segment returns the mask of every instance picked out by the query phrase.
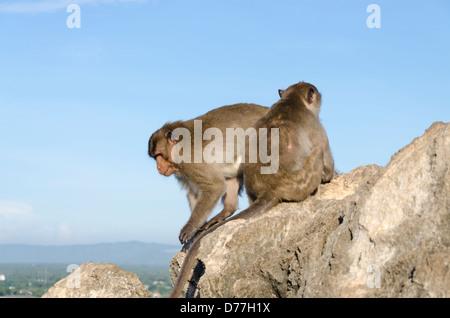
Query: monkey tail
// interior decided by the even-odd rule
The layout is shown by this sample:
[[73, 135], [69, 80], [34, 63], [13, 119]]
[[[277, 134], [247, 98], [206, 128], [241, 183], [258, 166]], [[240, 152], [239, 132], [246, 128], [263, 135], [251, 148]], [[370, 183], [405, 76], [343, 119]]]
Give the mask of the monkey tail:
[[183, 290], [185, 284], [188, 280], [189, 275], [194, 265], [194, 263], [197, 257], [201, 241], [203, 237], [230, 221], [241, 219], [248, 219], [261, 213], [269, 210], [281, 201], [277, 198], [273, 197], [260, 196], [246, 209], [238, 214], [212, 227], [200, 234], [198, 238], [193, 242], [184, 260], [177, 279], [169, 297], [172, 298], [179, 298]]

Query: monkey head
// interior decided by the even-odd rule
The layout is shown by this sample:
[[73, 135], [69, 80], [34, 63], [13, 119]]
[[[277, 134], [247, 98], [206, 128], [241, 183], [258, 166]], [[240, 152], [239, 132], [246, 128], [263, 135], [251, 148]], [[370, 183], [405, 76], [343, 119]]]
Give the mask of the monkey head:
[[170, 124], [165, 124], [163, 127], [151, 135], [148, 144], [148, 155], [156, 160], [157, 168], [158, 172], [162, 175], [168, 177], [172, 175], [173, 173], [177, 174], [179, 170], [176, 164], [171, 160], [171, 154], [173, 147], [178, 141], [172, 139], [172, 130], [175, 128]]
[[285, 98], [294, 99], [300, 99], [314, 115], [315, 115], [317, 119], [320, 111], [321, 103], [321, 95], [315, 86], [309, 83], [303, 82], [299, 82], [299, 83], [292, 85], [285, 90], [279, 89], [278, 92], [281, 99]]

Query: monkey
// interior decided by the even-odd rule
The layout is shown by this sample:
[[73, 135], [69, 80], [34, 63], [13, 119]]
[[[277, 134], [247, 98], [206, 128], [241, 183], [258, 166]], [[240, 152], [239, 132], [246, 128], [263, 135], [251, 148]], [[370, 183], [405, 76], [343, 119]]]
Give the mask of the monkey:
[[[194, 234], [201, 230], [205, 230], [214, 224], [224, 220], [233, 214], [238, 209], [238, 197], [243, 187], [243, 174], [239, 163], [244, 159], [238, 157], [236, 146], [231, 150], [226, 148], [223, 144], [223, 157], [218, 153], [219, 159], [225, 159], [226, 155], [231, 155], [231, 161], [219, 160], [212, 162], [195, 162], [196, 151], [204, 151], [212, 142], [202, 140], [199, 145], [192, 143], [189, 148], [181, 150], [194, 153], [194, 160], [188, 160], [177, 163], [172, 156], [172, 151], [182, 140], [175, 136], [176, 129], [186, 129], [192, 137], [197, 133], [195, 125], [201, 124], [201, 135], [204, 136], [209, 131], [225, 133], [227, 128], [241, 128], [245, 130], [250, 127], [262, 116], [268, 111], [268, 107], [252, 104], [242, 103], [220, 107], [212, 110], [203, 115], [187, 121], [178, 121], [166, 123], [163, 127], [154, 132], [151, 136], [148, 143], [148, 155], [156, 160], [157, 169], [160, 174], [167, 177], [174, 175], [186, 191], [191, 215], [185, 226], [181, 230], [179, 236], [180, 243], [186, 247]], [[206, 223], [207, 218], [222, 196], [223, 210]], [[215, 134], [214, 139], [219, 138]]]
[[[175, 298], [180, 297], [184, 286], [193, 267], [201, 241], [205, 236], [228, 222], [239, 219], [247, 220], [252, 217], [269, 210], [281, 202], [299, 202], [304, 200], [314, 192], [321, 183], [329, 182], [334, 177], [334, 162], [326, 132], [319, 119], [319, 115], [321, 104], [321, 95], [315, 86], [309, 83], [300, 82], [289, 87], [285, 90], [279, 90], [280, 99], [272, 105], [267, 113], [256, 121], [253, 127], [258, 128], [279, 128], [279, 134], [278, 148], [279, 154], [279, 169], [271, 173], [261, 174], [261, 168], [268, 165], [260, 161], [253, 163], [248, 162], [247, 158], [241, 165], [243, 171], [245, 187], [250, 201], [249, 207], [241, 212], [215, 225], [198, 235], [191, 244], [171, 293], [170, 297]], [[270, 148], [272, 142], [277, 142], [272, 133], [267, 138], [267, 147]], [[248, 145], [251, 141], [251, 135], [246, 142]]]

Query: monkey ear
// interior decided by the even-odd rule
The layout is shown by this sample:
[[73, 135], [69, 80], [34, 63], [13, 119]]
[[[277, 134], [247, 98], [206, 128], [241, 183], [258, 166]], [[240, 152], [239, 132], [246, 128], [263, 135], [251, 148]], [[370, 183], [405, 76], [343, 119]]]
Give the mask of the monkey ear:
[[279, 89], [278, 91], [280, 98], [282, 98], [285, 92], [285, 90]]
[[314, 98], [315, 92], [313, 88], [311, 88], [308, 90], [307, 99], [308, 103], [311, 104], [314, 102]]
[[173, 145], [180, 140], [176, 139], [172, 139], [172, 131], [170, 131], [166, 133], [165, 136], [166, 138], [169, 142], [170, 143]]

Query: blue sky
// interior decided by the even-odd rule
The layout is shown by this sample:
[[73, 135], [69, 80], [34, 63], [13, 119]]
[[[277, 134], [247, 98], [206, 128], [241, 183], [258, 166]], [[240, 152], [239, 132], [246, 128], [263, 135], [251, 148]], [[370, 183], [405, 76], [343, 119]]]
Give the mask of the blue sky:
[[[386, 165], [392, 154], [422, 134], [435, 121], [449, 122], [450, 58], [450, 1], [378, 1], [222, 0], [212, 1], [150, 0], [10, 1], [0, 1], [0, 243], [53, 244], [78, 244], [135, 240], [178, 244], [178, 232], [188, 219], [189, 210], [185, 196], [173, 178], [166, 178], [157, 174], [154, 161], [147, 157], [147, 142], [151, 133], [167, 121], [192, 118], [218, 106], [240, 102], [251, 102], [269, 106], [278, 100], [277, 90], [302, 80], [314, 83], [322, 94], [322, 121], [328, 133], [337, 168], [344, 173], [366, 164]], [[81, 29], [68, 29], [66, 6], [71, 3], [79, 3], [81, 11]], [[378, 4], [381, 10], [381, 29], [368, 29], [366, 7], [372, 3]], [[247, 206], [245, 195], [240, 201], [242, 209]]]

